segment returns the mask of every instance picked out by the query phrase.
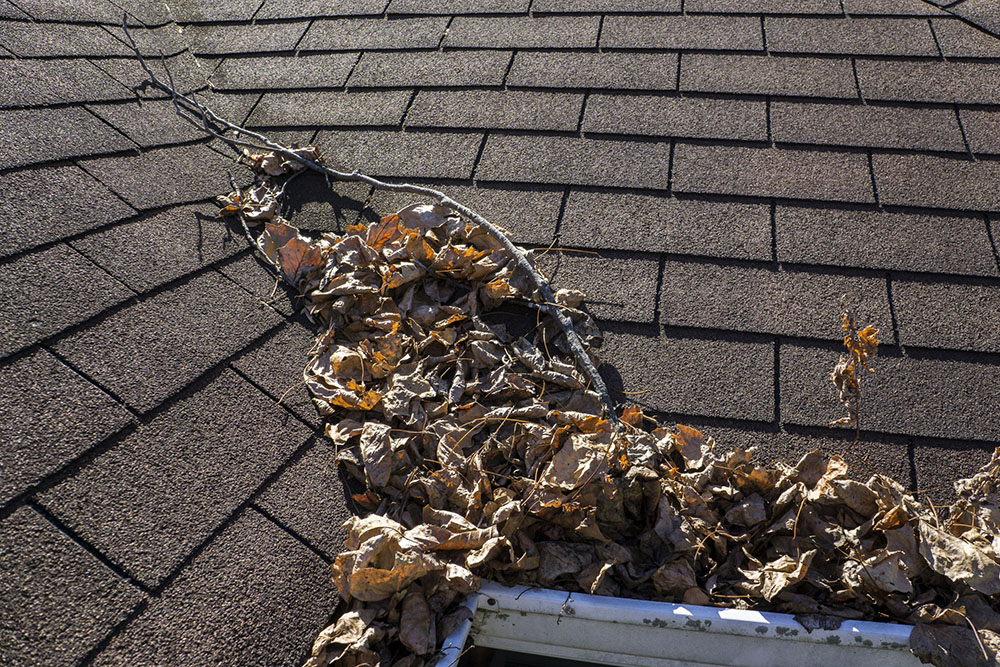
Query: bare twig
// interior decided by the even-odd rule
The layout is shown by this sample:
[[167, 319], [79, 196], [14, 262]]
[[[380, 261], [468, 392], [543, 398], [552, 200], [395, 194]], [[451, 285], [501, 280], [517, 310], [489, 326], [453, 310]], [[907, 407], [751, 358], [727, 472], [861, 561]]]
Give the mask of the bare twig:
[[[617, 430], [618, 421], [614, 405], [604, 382], [583, 344], [570, 318], [555, 304], [552, 290], [547, 279], [534, 269], [524, 252], [513, 243], [507, 233], [469, 208], [457, 202], [438, 190], [406, 183], [387, 183], [355, 170], [351, 172], [338, 171], [316, 161], [310, 160], [261, 134], [226, 120], [192, 97], [178, 92], [166, 61], [161, 57], [161, 64], [168, 78], [166, 83], [152, 71], [136, 44], [123, 17], [122, 27], [141, 67], [150, 79], [153, 86], [170, 95], [177, 114], [182, 118], [205, 133], [230, 145], [277, 153], [312, 170], [325, 175], [328, 180], [364, 182], [378, 189], [415, 194], [429, 197], [478, 224], [500, 243], [514, 260], [517, 266], [532, 282], [540, 297], [537, 307], [555, 320], [564, 334], [573, 355], [602, 401], [608, 418]], [[253, 138], [256, 142], [237, 139], [241, 135]], [[248, 235], [249, 231], [241, 214], [241, 220]], [[227, 131], [233, 132], [235, 136], [225, 136]], [[252, 246], [259, 250], [257, 243]]]

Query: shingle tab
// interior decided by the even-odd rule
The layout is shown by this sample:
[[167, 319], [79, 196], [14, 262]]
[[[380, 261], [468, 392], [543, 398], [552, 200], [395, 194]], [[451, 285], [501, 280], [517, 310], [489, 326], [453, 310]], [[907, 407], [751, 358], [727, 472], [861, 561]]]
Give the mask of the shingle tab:
[[116, 196], [102, 184], [77, 167], [70, 165], [12, 172], [0, 175], [0, 201], [4, 201], [4, 214], [0, 221], [0, 256], [29, 248], [131, 216], [136, 212]]
[[248, 124], [256, 127], [265, 126], [305, 127], [372, 125], [379, 126], [396, 126], [400, 124], [405, 110], [412, 96], [409, 90], [374, 92], [327, 92], [317, 91], [265, 93], [251, 115]]
[[861, 320], [889, 331], [892, 327], [885, 279], [796, 271], [779, 271], [767, 268], [730, 267], [699, 263], [666, 261], [661, 288], [661, 321], [667, 325], [724, 329], [841, 340], [843, 335], [839, 323], [839, 300], [844, 293], [851, 299]]
[[870, 174], [865, 156], [859, 154], [765, 148], [751, 148], [695, 145], [679, 143], [675, 150], [673, 173], [673, 187], [675, 191], [770, 197], [856, 202], [874, 202]]
[[284, 56], [233, 58], [226, 58], [212, 74], [209, 80], [216, 90], [281, 89], [335, 88], [344, 86], [359, 57], [357, 53], [336, 53], [321, 55]]
[[751, 4], [741, 0], [685, 0], [685, 11], [695, 13], [705, 12], [716, 13], [753, 13], [776, 14], [808, 14], [839, 15], [843, 13], [839, 0], [757, 0]]
[[[346, 225], [355, 223], [371, 190], [369, 185], [361, 182], [327, 181], [324, 175], [314, 172], [306, 171], [289, 184], [284, 201], [280, 204], [280, 213], [300, 229], [343, 232]], [[270, 280], [265, 297], [273, 291], [273, 280]]]
[[994, 104], [1000, 99], [997, 92], [1000, 88], [1000, 64], [995, 63], [880, 61], [859, 60], [856, 66], [862, 95], [865, 99], [876, 100], [953, 103], [971, 103]]
[[978, 29], [961, 20], [953, 19], [935, 19], [932, 21], [935, 34], [941, 47], [941, 51], [946, 58], [957, 57], [976, 57], [993, 58], [1000, 57], [1000, 39]]
[[362, 15], [375, 15], [382, 14], [386, 7], [387, 0], [266, 0], [255, 16], [255, 20], [265, 19], [319, 17]]
[[27, 255], [0, 266], [0, 356], [4, 356], [53, 335], [133, 296], [130, 291], [80, 254], [63, 243], [47, 249]]
[[424, 86], [497, 86], [502, 85], [512, 54], [505, 51], [477, 51], [443, 52], [365, 52], [349, 80], [349, 87], [375, 87], [392, 86], [401, 87]]
[[578, 191], [574, 190], [568, 200], [560, 228], [560, 243], [571, 246], [767, 260], [771, 258], [771, 238], [769, 209], [766, 205], [689, 200], [652, 196]]
[[467, 91], [420, 91], [407, 114], [407, 127], [462, 127], [467, 128], [576, 131], [584, 98], [583, 94], [573, 94], [527, 91], [494, 91], [471, 90]]
[[581, 52], [517, 52], [507, 80], [508, 86], [555, 88], [591, 88], [645, 90], [671, 90], [676, 89], [678, 54], [607, 52], [603, 53]]
[[991, 0], [963, 0], [961, 6], [956, 5], [950, 10], [960, 16], [990, 31], [995, 34], [1000, 34], [1000, 8]]
[[[873, 363], [874, 373], [866, 374], [863, 387], [865, 399], [862, 411], [862, 428], [873, 431], [958, 439], [995, 439], [1000, 429], [1000, 410], [996, 400], [1000, 393], [1000, 368], [994, 365], [958, 361], [920, 360], [880, 355]], [[842, 408], [829, 377], [840, 351], [781, 345], [780, 356], [781, 413], [787, 423], [825, 427], [829, 422], [842, 416]]]
[[[534, 0], [531, 8], [533, 12], [650, 12], [679, 13], [681, 9], [681, 0]], [[412, 2], [418, 0], [408, 0]]]
[[111, 23], [120, 24], [122, 16], [122, 10], [112, 3], [106, 0], [18, 0], [17, 5], [34, 19], [40, 21], [82, 21]]
[[836, 59], [805, 57], [784, 57], [749, 55], [707, 54], [685, 54], [682, 59], [680, 77], [680, 90], [753, 94], [857, 99], [857, 90], [850, 61], [846, 59]]
[[627, 142], [593, 140], [565, 137], [534, 137], [490, 135], [477, 170], [477, 178], [481, 180], [549, 183], [666, 189], [670, 150], [669, 143]]
[[904, 345], [1000, 353], [1000, 290], [996, 286], [905, 281], [894, 281], [892, 287], [900, 341]]
[[960, 109], [959, 113], [964, 131], [971, 151], [976, 154], [1000, 154], [1000, 112], [974, 109]]
[[868, 15], [944, 16], [945, 12], [922, 0], [842, 0], [847, 14], [851, 16]]
[[301, 50], [348, 50], [437, 48], [448, 22], [447, 17], [428, 17], [389, 20], [381, 18], [339, 18], [335, 20], [318, 20], [313, 23], [299, 44]]
[[621, 94], [617, 95], [595, 94], [588, 98], [582, 128], [584, 132], [714, 139], [735, 139], [764, 141], [768, 139], [765, 102], [727, 99], [669, 97]]
[[0, 44], [16, 55], [22, 57], [57, 56], [98, 56], [125, 55], [131, 53], [127, 47], [99, 26], [85, 26], [62, 24], [45, 24], [10, 22], [0, 23]]
[[310, 22], [295, 22], [290, 23], [248, 24], [221, 24], [189, 26], [184, 31], [188, 36], [190, 48], [193, 53], [211, 55], [288, 51], [292, 50], [308, 28]]
[[973, 162], [966, 159], [957, 159], [925, 155], [873, 155], [873, 164], [880, 201], [884, 204], [892, 204], [981, 211], [1000, 211], [1000, 190], [995, 186], [1000, 180], [1000, 163], [985, 161]]
[[[205, 136], [204, 132], [185, 121], [178, 116], [171, 100], [134, 100], [112, 104], [97, 104], [88, 106], [89, 111], [117, 129], [141, 147], [146, 147], [194, 140]], [[237, 122], [243, 122], [240, 117]]]
[[484, 17], [456, 17], [450, 25], [444, 43], [444, 47], [519, 48], [592, 48], [597, 46], [600, 18], [596, 16], [575, 16], [571, 17], [506, 17], [502, 18]]
[[4, 640], [0, 645], [0, 662], [11, 665], [75, 665], [141, 602], [143, 595], [135, 588], [114, 575], [107, 567], [72, 541], [31, 508], [21, 507], [0, 524], [0, 550], [5, 555], [0, 561], [0, 608], [4, 609]]
[[124, 98], [131, 95], [121, 84], [85, 59], [59, 60], [15, 59], [0, 59], [0, 107], [8, 107], [70, 102], [85, 102]]
[[602, 371], [612, 391], [643, 392], [628, 395], [627, 401], [662, 412], [768, 421], [772, 421], [774, 408], [773, 374], [774, 362], [773, 346], [769, 343], [751, 343], [697, 339], [680, 339], [642, 336], [627, 332], [607, 332], [600, 352], [603, 362]]
[[128, 412], [102, 391], [76, 374], [46, 351], [40, 350], [0, 369], [0, 404], [17, 415], [17, 419], [7, 419], [0, 422], [0, 450], [4, 463], [4, 473], [0, 481], [0, 504], [4, 504], [124, 426], [132, 420]]
[[146, 301], [120, 310], [104, 320], [58, 342], [54, 347], [58, 353], [139, 411], [148, 411], [214, 365], [235, 352], [282, 320], [276, 313], [218, 274], [208, 273], [161, 293]]
[[254, 255], [249, 253], [217, 268], [220, 273], [234, 282], [242, 289], [252, 296], [257, 302], [268, 305], [288, 317], [294, 313], [293, 305], [302, 301], [291, 294], [284, 281], [276, 278], [274, 274], [268, 271]]
[[934, 272], [997, 276], [997, 269], [983, 217], [954, 217], [854, 210], [820, 209], [778, 206], [776, 210], [777, 253], [779, 261], [809, 264], [823, 264], [920, 272]]
[[321, 131], [315, 141], [322, 145], [328, 163], [348, 171], [359, 169], [365, 173], [383, 176], [470, 179], [482, 135], [477, 133], [465, 133], [457, 134], [441, 133], [374, 131]]
[[644, 323], [654, 323], [658, 262], [650, 259], [640, 259], [559, 252], [541, 257], [540, 265], [556, 288], [584, 289], [587, 295], [586, 307], [594, 317], [605, 320]]
[[[312, 642], [335, 610], [337, 598], [329, 580], [329, 569], [317, 555], [254, 510], [247, 510], [204, 549], [160, 597], [151, 602], [147, 610], [112, 640], [93, 662], [97, 665], [227, 664], [289, 666], [301, 664]], [[325, 491], [340, 496], [339, 488]]]
[[771, 105], [771, 125], [774, 142], [803, 143], [867, 147], [915, 149], [965, 152], [965, 145], [955, 112], [950, 109], [920, 109], [905, 107], [890, 107], [855, 104], [814, 104], [775, 102]]
[[[320, 418], [303, 381], [303, 369], [309, 360], [309, 352], [314, 346], [317, 332], [294, 321], [288, 323], [261, 345], [250, 350], [232, 362], [233, 367], [276, 400], [280, 399], [282, 406], [290, 410], [302, 420], [315, 427], [320, 427]], [[256, 270], [263, 273], [263, 269], [257, 265]], [[285, 299], [283, 294], [278, 297]]]
[[146, 291], [245, 249], [246, 242], [241, 235], [234, 235], [226, 220], [218, 220], [218, 207], [203, 204], [198, 206], [169, 209], [153, 216], [129, 223], [112, 227], [71, 242], [73, 247], [138, 293]]
[[196, 0], [180, 0], [171, 5], [171, 11], [173, 19], [180, 23], [218, 21], [249, 21], [261, 3], [261, 0], [213, 0], [213, 2], [200, 2]]
[[[99, 101], [107, 99], [120, 100], [133, 100], [137, 97], [167, 99], [167, 95], [151, 87], [148, 76], [139, 66], [135, 59], [127, 58], [103, 58], [89, 60], [94, 66], [113, 81], [117, 81], [120, 87], [111, 94], [95, 96], [89, 94], [81, 96], [81, 101]], [[179, 92], [188, 93], [204, 88], [210, 70], [203, 61], [186, 51], [165, 59], [175, 86]], [[158, 57], [147, 60], [147, 64], [163, 82], [169, 79], [165, 69]]]
[[866, 18], [855, 19], [801, 18], [767, 17], [764, 26], [768, 47], [771, 52], [867, 55], [924, 56], [938, 56], [939, 52], [928, 22], [924, 19]]
[[605, 17], [600, 39], [602, 48], [710, 49], [721, 50], [764, 50], [760, 20], [754, 17], [676, 16], [613, 16]]
[[[149, 586], [157, 586], [196, 547], [307, 439], [309, 432], [269, 399], [230, 370], [200, 391], [180, 401], [69, 478], [42, 494], [39, 501], [80, 535]], [[253, 432], [246, 428], [245, 415], [253, 414]]]
[[131, 149], [136, 146], [133, 142], [82, 108], [61, 108], [57, 109], [33, 109], [0, 111], [0, 168], [16, 167], [44, 161]]
[[343, 549], [346, 532], [342, 525], [352, 516], [345, 505], [344, 494], [331, 492], [341, 486], [337, 469], [333, 463], [334, 449], [326, 442], [321, 442], [309, 449], [305, 455], [286, 470], [257, 500], [257, 505], [302, 536], [331, 559], [335, 558]]
[[531, 0], [392, 0], [387, 10], [389, 14], [465, 14], [526, 13]]
[[80, 166], [104, 183], [137, 209], [148, 209], [171, 204], [190, 202], [216, 195], [230, 187], [224, 175], [231, 166], [231, 161], [204, 146], [182, 146], [150, 151], [138, 155], [82, 161]]

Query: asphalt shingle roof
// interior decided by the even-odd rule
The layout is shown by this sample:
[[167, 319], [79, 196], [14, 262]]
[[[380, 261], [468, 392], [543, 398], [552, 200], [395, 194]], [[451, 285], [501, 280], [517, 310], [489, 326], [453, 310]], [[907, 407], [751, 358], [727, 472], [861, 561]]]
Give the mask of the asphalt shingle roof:
[[[545, 261], [557, 284], [583, 289], [606, 334], [603, 371], [615, 392], [667, 418], [702, 427], [723, 444], [756, 445], [765, 459], [796, 458], [809, 449], [841, 450], [852, 434], [826, 427], [840, 412], [828, 374], [838, 355], [838, 298], [847, 292], [885, 341], [867, 385], [860, 452], [868, 466], [943, 500], [952, 480], [971, 474], [1000, 442], [1000, 16], [992, 0], [934, 3], [921, 0], [275, 0], [0, 0], [0, 489], [0, 623], [10, 635], [0, 646], [2, 664], [297, 664], [336, 604], [326, 567], [339, 548], [348, 507], [327, 441], [299, 377], [313, 333], [290, 296], [255, 265], [240, 234], [214, 219], [211, 198], [227, 189], [231, 154], [174, 118], [169, 102], [146, 88], [119, 26], [123, 8], [145, 54], [163, 53], [179, 88], [197, 91], [222, 114], [291, 142], [318, 141], [331, 165], [437, 186], [510, 230], [517, 242], [555, 249]], [[410, 204], [400, 196], [303, 176], [294, 185], [285, 212], [301, 227], [336, 230]]]

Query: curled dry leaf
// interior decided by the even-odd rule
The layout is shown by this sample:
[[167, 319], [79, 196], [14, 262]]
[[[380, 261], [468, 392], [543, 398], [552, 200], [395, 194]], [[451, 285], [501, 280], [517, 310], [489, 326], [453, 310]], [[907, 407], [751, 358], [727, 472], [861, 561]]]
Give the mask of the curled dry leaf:
[[[321, 330], [303, 374], [358, 504], [374, 513], [348, 521], [346, 547], [331, 566], [341, 599], [340, 618], [317, 638], [309, 665], [428, 665], [446, 633], [463, 618], [459, 604], [483, 579], [625, 597], [782, 611], [822, 619], [860, 618], [943, 624], [954, 630], [966, 616], [981, 628], [998, 628], [1000, 485], [1000, 449], [983, 471], [957, 485], [959, 499], [940, 528], [933, 511], [885, 476], [856, 480], [843, 458], [810, 451], [796, 463], [757, 464], [752, 450], [720, 450], [711, 438], [690, 427], [666, 428], [632, 405], [614, 427], [599, 396], [590, 390], [560, 327], [539, 311], [539, 296], [503, 243], [442, 205], [414, 205], [367, 225], [348, 226], [344, 234], [305, 235], [276, 215], [260, 234], [260, 248], [299, 293], [302, 307]], [[577, 292], [559, 291], [554, 297], [593, 355], [601, 339]], [[863, 367], [875, 350], [874, 332], [850, 328], [854, 368]], [[927, 650], [918, 642], [920, 652], [942, 665], [963, 664], [951, 654]]]

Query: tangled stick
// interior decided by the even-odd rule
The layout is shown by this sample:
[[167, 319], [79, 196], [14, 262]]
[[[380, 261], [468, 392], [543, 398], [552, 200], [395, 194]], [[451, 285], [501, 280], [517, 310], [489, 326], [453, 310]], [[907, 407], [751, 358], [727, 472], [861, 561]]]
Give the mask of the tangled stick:
[[[586, 350], [572, 322], [555, 302], [553, 292], [548, 280], [532, 267], [524, 252], [512, 242], [507, 233], [474, 211], [435, 189], [405, 183], [399, 184], [387, 183], [356, 170], [352, 172], [342, 172], [302, 156], [291, 148], [274, 141], [264, 135], [226, 120], [192, 97], [179, 92], [174, 84], [170, 71], [162, 54], [161, 62], [169, 82], [164, 82], [151, 70], [131, 34], [123, 13], [122, 28], [140, 64], [154, 87], [170, 95], [177, 115], [212, 137], [222, 140], [230, 146], [272, 151], [325, 176], [328, 180], [363, 182], [377, 189], [415, 194], [429, 197], [478, 224], [500, 243], [514, 259], [518, 267], [531, 281], [541, 299], [531, 304], [555, 320], [564, 334], [571, 352], [603, 404], [607, 418], [617, 431], [619, 424], [615, 407], [604, 381]], [[247, 141], [225, 135], [225, 131], [232, 131], [237, 137], [244, 135], [257, 141]], [[212, 124], [223, 127], [222, 133]]]

